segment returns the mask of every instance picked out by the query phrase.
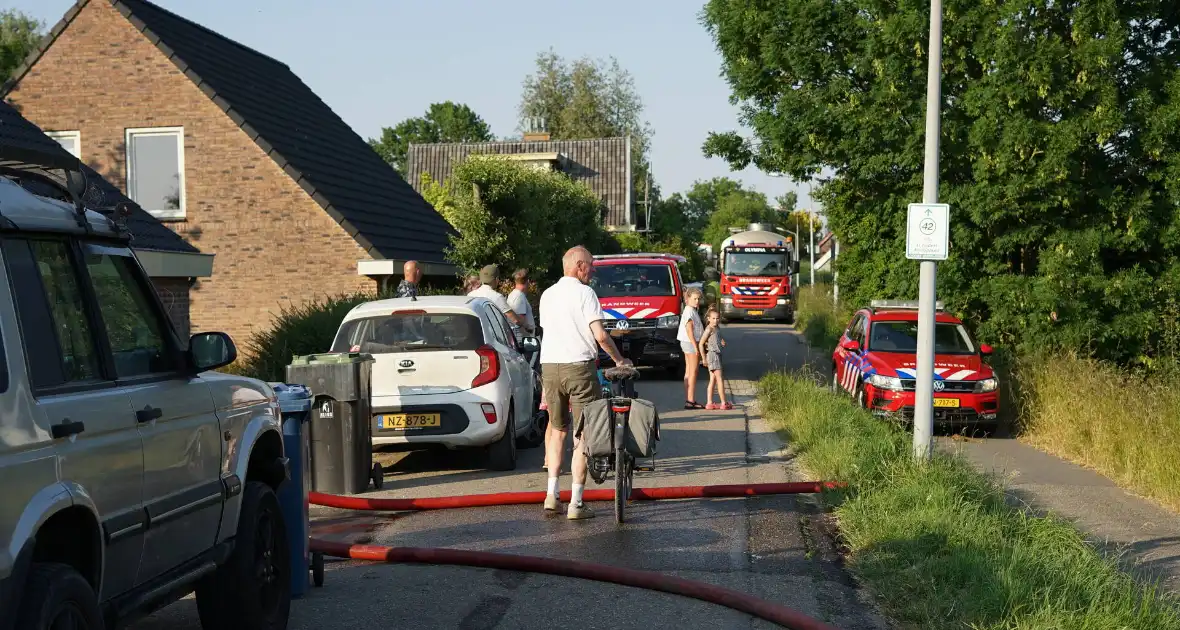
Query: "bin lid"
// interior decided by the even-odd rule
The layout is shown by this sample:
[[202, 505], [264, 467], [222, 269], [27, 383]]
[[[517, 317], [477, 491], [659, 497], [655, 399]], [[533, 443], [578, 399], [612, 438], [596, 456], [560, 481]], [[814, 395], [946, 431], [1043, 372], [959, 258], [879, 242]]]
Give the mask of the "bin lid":
[[294, 356], [290, 365], [336, 364], [360, 363], [374, 361], [372, 355], [368, 353], [352, 352], [341, 352], [337, 353], [322, 353], [299, 356]]
[[311, 389], [301, 384], [275, 383], [269, 383], [275, 392], [280, 407], [280, 411], [284, 413], [295, 412], [302, 412], [310, 410], [312, 397]]

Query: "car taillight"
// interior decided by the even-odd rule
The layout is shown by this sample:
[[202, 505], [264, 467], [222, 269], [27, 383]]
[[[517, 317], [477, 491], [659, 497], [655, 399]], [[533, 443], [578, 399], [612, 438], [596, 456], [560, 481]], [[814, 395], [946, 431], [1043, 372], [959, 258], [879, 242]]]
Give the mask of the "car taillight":
[[472, 381], [471, 387], [477, 387], [491, 383], [496, 381], [500, 374], [500, 361], [497, 353], [490, 345], [485, 345], [475, 349], [480, 361], [480, 370], [476, 377]]
[[495, 424], [497, 420], [496, 410], [493, 404], [487, 403], [482, 403], [480, 408], [485, 419], [488, 424]]

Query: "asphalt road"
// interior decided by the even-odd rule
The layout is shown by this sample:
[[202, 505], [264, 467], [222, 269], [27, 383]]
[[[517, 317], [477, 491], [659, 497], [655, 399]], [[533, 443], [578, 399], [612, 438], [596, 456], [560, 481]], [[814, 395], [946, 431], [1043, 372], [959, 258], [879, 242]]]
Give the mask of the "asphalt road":
[[[544, 515], [541, 506], [517, 506], [395, 514], [360, 514], [320, 509], [315, 514], [316, 535], [339, 540], [401, 546], [444, 547], [574, 559], [661, 572], [725, 586], [785, 604], [846, 629], [883, 627], [840, 567], [817, 510], [805, 498], [781, 497], [646, 502], [631, 504], [626, 525], [615, 525], [611, 503], [594, 504], [598, 518], [577, 522]], [[329, 628], [504, 629], [594, 628], [677, 629], [763, 628], [775, 626], [720, 607], [681, 597], [575, 579], [492, 570], [329, 561], [325, 585], [293, 603], [290, 627], [296, 630]], [[638, 383], [639, 396], [655, 401], [661, 413], [662, 439], [656, 472], [636, 474], [636, 487], [752, 483], [798, 480], [788, 462], [763, 456], [781, 446], [756, 416], [749, 419], [742, 405], [732, 411], [685, 411], [682, 384], [663, 378]], [[392, 467], [383, 490], [369, 495], [394, 497], [431, 496], [545, 489], [541, 449], [521, 451], [518, 469], [508, 474], [478, 470], [471, 454], [383, 453], [378, 456]], [[727, 377], [741, 404], [751, 402], [751, 381], [774, 367], [796, 368], [804, 363], [806, 348], [787, 326], [737, 324], [725, 328]], [[135, 630], [183, 630], [199, 628], [192, 599], [185, 599], [134, 625]], [[569, 474], [562, 476], [562, 489], [569, 489]], [[696, 396], [703, 401], [703, 380]]]

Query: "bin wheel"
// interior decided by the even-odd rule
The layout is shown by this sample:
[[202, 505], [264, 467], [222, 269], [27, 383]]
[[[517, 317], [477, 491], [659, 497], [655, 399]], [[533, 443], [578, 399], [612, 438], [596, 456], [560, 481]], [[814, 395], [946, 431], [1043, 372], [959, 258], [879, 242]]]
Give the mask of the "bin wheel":
[[320, 552], [312, 552], [311, 559], [312, 579], [315, 587], [322, 587], [324, 582], [324, 555]]
[[384, 473], [381, 463], [374, 463], [372, 470], [372, 480], [375, 489], [379, 490], [383, 487]]

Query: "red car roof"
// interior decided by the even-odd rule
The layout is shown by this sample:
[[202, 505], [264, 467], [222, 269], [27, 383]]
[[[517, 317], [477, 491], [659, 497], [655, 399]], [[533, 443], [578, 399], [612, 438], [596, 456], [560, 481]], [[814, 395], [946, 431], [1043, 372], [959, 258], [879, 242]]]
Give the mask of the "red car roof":
[[[918, 311], [910, 309], [878, 309], [874, 312], [870, 311], [867, 313], [871, 321], [917, 321], [918, 317]], [[948, 313], [940, 311], [936, 313], [935, 321], [941, 323], [962, 324], [960, 319]]]
[[593, 260], [593, 266], [610, 265], [647, 264], [676, 265], [676, 261], [671, 259], [663, 258], [613, 258], [609, 259], [597, 259]]

